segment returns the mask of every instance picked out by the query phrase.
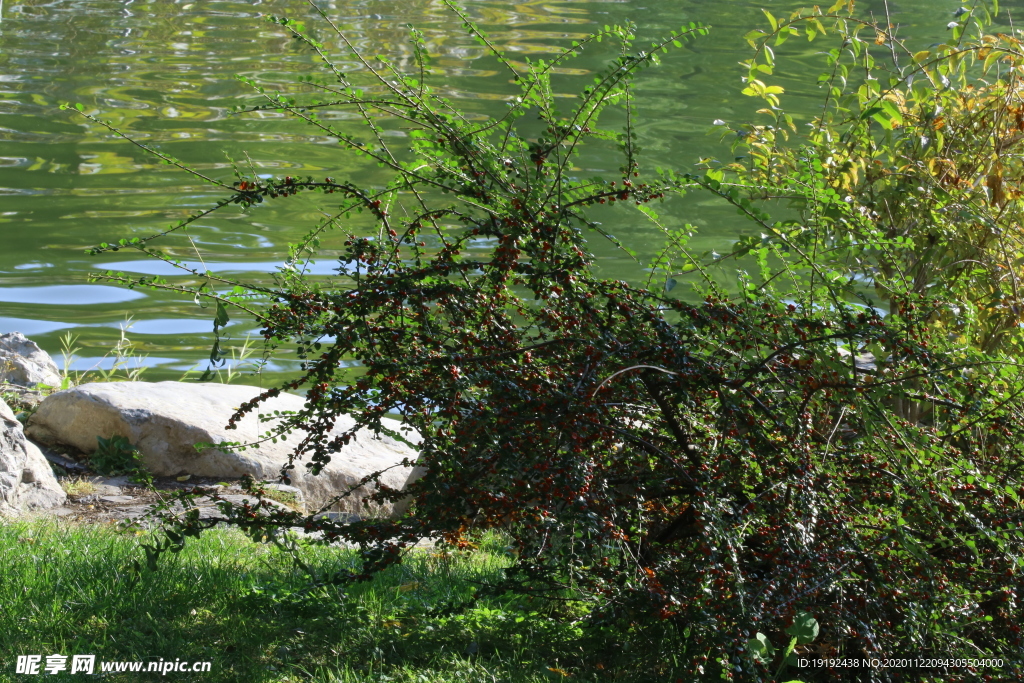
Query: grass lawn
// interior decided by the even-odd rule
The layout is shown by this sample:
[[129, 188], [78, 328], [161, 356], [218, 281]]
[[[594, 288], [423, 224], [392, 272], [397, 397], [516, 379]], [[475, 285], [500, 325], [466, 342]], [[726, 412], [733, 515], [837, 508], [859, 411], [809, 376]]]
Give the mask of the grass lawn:
[[[0, 604], [2, 611], [0, 681], [40, 680], [40, 676], [16, 674], [17, 655], [42, 655], [43, 680], [90, 680], [81, 675], [43, 673], [48, 654], [71, 655], [96, 655], [96, 672], [103, 661], [210, 661], [210, 672], [106, 673], [103, 680], [254, 681], [408, 681], [412, 682], [505, 681], [600, 680], [672, 680], [668, 671], [656, 678], [641, 678], [624, 663], [621, 648], [599, 646], [574, 623], [568, 607], [559, 614], [514, 597], [481, 599], [469, 610], [445, 615], [435, 609], [471, 596], [479, 582], [496, 577], [508, 560], [500, 537], [490, 535], [471, 554], [456, 555], [416, 549], [404, 564], [364, 584], [313, 588], [287, 555], [271, 545], [255, 543], [234, 530], [216, 530], [190, 542], [180, 554], [165, 556], [157, 570], [133, 579], [131, 562], [144, 557], [137, 544], [146, 537], [105, 526], [36, 521], [0, 523]], [[357, 551], [311, 546], [302, 551], [303, 560], [322, 578], [353, 567]]]

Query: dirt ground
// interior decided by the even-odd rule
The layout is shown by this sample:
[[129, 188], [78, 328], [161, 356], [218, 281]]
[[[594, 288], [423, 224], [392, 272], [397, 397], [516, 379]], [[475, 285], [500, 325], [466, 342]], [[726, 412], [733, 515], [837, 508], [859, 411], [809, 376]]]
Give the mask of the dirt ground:
[[[157, 478], [152, 489], [141, 486], [125, 477], [106, 477], [90, 474], [58, 478], [68, 494], [68, 500], [63, 506], [38, 513], [42, 515], [55, 516], [77, 521], [99, 523], [142, 519], [150, 506], [161, 502], [182, 491], [196, 487], [214, 490], [227, 500], [237, 503], [254, 497], [244, 493], [238, 481], [225, 482], [207, 478], [192, 477], [186, 482], [179, 482], [174, 478]], [[219, 511], [208, 497], [201, 497], [196, 500], [202, 518], [220, 516]], [[301, 510], [300, 506], [274, 502], [284, 508]]]

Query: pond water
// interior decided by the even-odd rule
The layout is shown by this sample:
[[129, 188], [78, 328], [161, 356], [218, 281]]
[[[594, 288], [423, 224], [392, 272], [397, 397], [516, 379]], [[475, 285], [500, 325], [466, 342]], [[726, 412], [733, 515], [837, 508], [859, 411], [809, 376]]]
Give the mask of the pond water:
[[[300, 1], [164, 0], [0, 0], [0, 332], [23, 331], [59, 359], [62, 336], [72, 331], [81, 350], [73, 367], [111, 366], [103, 357], [118, 340], [127, 315], [134, 321], [128, 335], [146, 357], [149, 379], [175, 379], [205, 358], [212, 342], [212, 312], [184, 296], [88, 283], [88, 273], [110, 269], [131, 274], [171, 274], [164, 263], [140, 259], [131, 251], [90, 258], [83, 250], [100, 242], [152, 234], [216, 200], [217, 192], [75, 114], [57, 109], [61, 102], [79, 102], [132, 137], [180, 159], [214, 178], [231, 179], [232, 163], [251, 163], [262, 173], [356, 177], [367, 171], [328, 139], [276, 114], [232, 116], [234, 106], [254, 101], [252, 91], [233, 77], [238, 73], [271, 84], [288, 84], [310, 69], [314, 57], [297, 49], [278, 27], [259, 19], [262, 14], [285, 15], [318, 25], [308, 4]], [[662, 66], [645, 72], [639, 81], [640, 133], [648, 164], [691, 171], [698, 158], [729, 155], [728, 145], [707, 134], [716, 118], [738, 123], [751, 118], [755, 102], [740, 95], [740, 61], [748, 56], [740, 35], [765, 23], [760, 7], [781, 15], [807, 3], [772, 0], [608, 0], [603, 2], [568, 0], [466, 0], [467, 10], [514, 59], [547, 56], [600, 26], [632, 20], [639, 25], [640, 45], [691, 20], [713, 25], [712, 35], [666, 57]], [[497, 112], [514, 87], [438, 0], [337, 0], [320, 4], [366, 54], [404, 54], [408, 23], [424, 31], [441, 90], [472, 112]], [[262, 281], [287, 255], [287, 247], [331, 208], [309, 200], [226, 213], [191, 230], [192, 243], [169, 240], [164, 248], [187, 260], [199, 253], [210, 270]], [[701, 229], [697, 247], [725, 249], [744, 227], [726, 208], [703, 197], [672, 202], [663, 212], [669, 224], [693, 223]], [[888, 3], [893, 17], [923, 47], [939, 38], [959, 2], [908, 0]], [[811, 108], [823, 43], [792, 40], [782, 49], [791, 77], [778, 80]], [[661, 246], [660, 232], [633, 213], [617, 209], [602, 217], [606, 228], [644, 258]], [[643, 275], [636, 263], [606, 243], [594, 243], [603, 274], [633, 281]], [[580, 58], [555, 84], [558, 91], [571, 92], [614, 53], [609, 50]], [[590, 172], [614, 172], [619, 159], [599, 151], [580, 162]], [[252, 321], [237, 319], [226, 330], [234, 345], [257, 328]], [[879, 15], [885, 14], [884, 0], [866, 3]], [[272, 370], [286, 373], [291, 366], [284, 358]]]

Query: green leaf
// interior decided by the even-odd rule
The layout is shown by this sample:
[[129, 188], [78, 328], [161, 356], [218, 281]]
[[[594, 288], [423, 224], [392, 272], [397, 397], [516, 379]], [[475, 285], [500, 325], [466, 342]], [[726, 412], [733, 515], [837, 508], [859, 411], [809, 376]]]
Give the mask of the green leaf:
[[665, 291], [668, 292], [675, 288], [678, 283], [674, 278], [668, 278], [665, 285]]
[[885, 115], [880, 108], [875, 108], [875, 113], [872, 114], [872, 118], [880, 124], [887, 130], [892, 130], [893, 124], [892, 120]]
[[767, 638], [763, 633], [758, 632], [754, 638], [748, 641], [748, 649], [756, 662], [765, 665], [770, 664], [775, 653], [775, 649]]
[[216, 306], [216, 310], [214, 322], [214, 332], [227, 325], [230, 319], [228, 315], [226, 307], [223, 303], [218, 301]]
[[984, 70], [987, 71], [991, 68], [991, 65], [1000, 57], [1005, 53], [998, 51], [993, 50], [985, 57], [983, 65]]
[[766, 32], [761, 29], [756, 29], [749, 32], [744, 36], [744, 40], [753, 48], [756, 48], [756, 42], [759, 38], [764, 36]]
[[[213, 344], [209, 358], [211, 363], [218, 364], [223, 360], [223, 356], [221, 355], [220, 344], [220, 339], [215, 339]], [[204, 373], [204, 379], [206, 376]]]
[[806, 644], [811, 642], [819, 635], [819, 626], [817, 621], [809, 613], [801, 612], [796, 615], [793, 624], [784, 632], [798, 639], [799, 644]]
[[808, 18], [807, 25], [808, 37], [809, 41], [813, 39], [813, 36], [819, 33], [823, 35], [827, 35], [827, 31], [821, 22], [815, 18]]
[[898, 107], [895, 103], [889, 100], [882, 100], [879, 104], [889, 116], [893, 123], [901, 125], [903, 124], [903, 116]]
[[767, 9], [762, 9], [762, 11], [767, 18], [771, 26], [773, 31], [778, 31], [779, 25], [777, 20]]

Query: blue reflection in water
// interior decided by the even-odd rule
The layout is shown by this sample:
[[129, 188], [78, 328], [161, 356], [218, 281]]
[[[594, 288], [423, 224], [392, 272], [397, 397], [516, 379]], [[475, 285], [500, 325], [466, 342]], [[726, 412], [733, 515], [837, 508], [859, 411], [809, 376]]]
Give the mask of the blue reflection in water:
[[36, 335], [44, 335], [55, 331], [77, 327], [78, 325], [71, 323], [57, 322], [7, 317], [0, 317], [0, 334], [4, 334], [12, 332], [20, 332], [29, 337]]
[[[132, 320], [131, 324], [126, 328], [126, 333], [130, 338], [133, 334], [154, 335], [186, 335], [212, 333], [212, 317], [208, 319], [175, 319], [167, 318], [140, 320]], [[124, 325], [124, 321], [117, 323], [110, 323], [104, 326], [119, 328]]]
[[0, 302], [53, 305], [79, 305], [120, 303], [145, 298], [144, 294], [132, 290], [102, 285], [52, 285], [33, 287], [0, 287]]
[[[212, 323], [211, 319], [175, 318], [161, 318], [144, 320], [132, 320], [125, 330], [129, 336], [134, 334], [151, 335], [184, 335], [212, 333]], [[0, 334], [18, 331], [29, 337], [48, 334], [59, 330], [90, 327], [120, 328], [125, 326], [125, 321], [87, 325], [64, 322], [38, 320], [0, 316]], [[254, 336], [259, 336], [259, 330], [250, 333]]]
[[[96, 264], [96, 270], [123, 271], [161, 276], [188, 275], [189, 272], [170, 263], [154, 259], [133, 260]], [[183, 265], [201, 272], [207, 270], [217, 273], [234, 273], [277, 272], [284, 263], [276, 261], [260, 261], [258, 262], [206, 262], [204, 266], [198, 263], [183, 263]], [[338, 261], [326, 259], [308, 265], [304, 268], [297, 266], [297, 270], [313, 275], [338, 275]]]
[[[112, 370], [118, 359], [111, 355], [99, 357], [83, 357], [73, 356], [69, 370], [77, 372], [85, 372], [99, 370]], [[122, 362], [118, 367], [119, 371], [130, 371], [140, 367], [151, 367], [176, 362], [177, 358], [142, 356], [134, 356]], [[54, 357], [55, 362], [63, 369], [65, 359], [61, 357]]]

